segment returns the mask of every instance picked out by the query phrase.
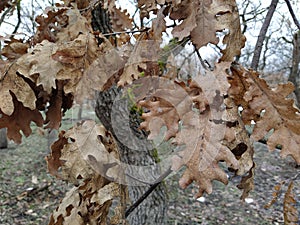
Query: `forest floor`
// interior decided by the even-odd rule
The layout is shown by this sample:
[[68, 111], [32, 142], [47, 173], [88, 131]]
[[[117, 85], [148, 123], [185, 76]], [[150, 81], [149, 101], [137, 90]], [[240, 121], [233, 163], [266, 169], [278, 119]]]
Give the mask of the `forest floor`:
[[[236, 188], [236, 181], [234, 180], [226, 186], [218, 182], [214, 183], [214, 192], [210, 195], [204, 195], [204, 198], [196, 200], [192, 198], [197, 188], [192, 186], [185, 190], [179, 189], [177, 182], [180, 175], [174, 175], [166, 180], [169, 196], [169, 201], [167, 225], [193, 225], [200, 224], [204, 225], [235, 224], [250, 225], [257, 224], [261, 225], [274, 224], [283, 224], [283, 195], [287, 189], [287, 185], [283, 185], [282, 192], [278, 200], [270, 209], [264, 209], [264, 205], [271, 200], [275, 185], [283, 181], [295, 176], [300, 173], [300, 169], [291, 158], [281, 159], [277, 150], [272, 153], [268, 152], [266, 146], [260, 143], [256, 143], [255, 148], [256, 152], [255, 157], [255, 161], [257, 165], [255, 179], [255, 190], [251, 192], [247, 203], [242, 203], [239, 199], [241, 191]], [[54, 178], [47, 173], [45, 157], [48, 153], [47, 144], [48, 140], [46, 135], [39, 129], [33, 126], [33, 134], [28, 138], [23, 138], [22, 144], [18, 145], [10, 142], [8, 149], [0, 149], [0, 225], [44, 225], [48, 224], [49, 216], [59, 203], [69, 186], [65, 183]], [[300, 216], [300, 175], [295, 181], [294, 193], [298, 202], [297, 206]], [[64, 127], [70, 127], [74, 121], [68, 120], [64, 120]]]

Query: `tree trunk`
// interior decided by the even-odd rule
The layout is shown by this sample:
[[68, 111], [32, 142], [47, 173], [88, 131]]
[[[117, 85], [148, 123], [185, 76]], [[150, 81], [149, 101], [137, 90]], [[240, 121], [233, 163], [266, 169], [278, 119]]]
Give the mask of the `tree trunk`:
[[0, 149], [7, 148], [8, 146], [6, 131], [6, 128], [1, 128], [0, 131]]
[[[156, 162], [150, 142], [147, 141], [147, 136], [145, 133], [138, 129], [139, 123], [139, 116], [129, 112], [128, 105], [126, 99], [115, 100], [120, 91], [114, 86], [107, 91], [99, 93], [95, 110], [97, 116], [105, 127], [111, 132], [116, 139], [121, 157], [121, 161], [129, 166], [125, 174], [130, 174], [127, 178], [127, 182], [129, 193], [132, 205], [149, 187], [149, 185], [145, 185], [144, 182], [138, 182], [142, 180], [148, 183], [158, 178], [160, 174], [159, 168], [153, 167], [153, 171], [142, 170], [148, 166], [155, 165]], [[167, 194], [165, 185], [161, 183], [128, 217], [129, 223], [131, 225], [159, 225], [164, 224], [167, 202]], [[136, 166], [134, 171], [130, 171], [130, 165]], [[117, 127], [112, 126], [114, 122], [117, 122]], [[132, 140], [136, 137], [139, 141], [136, 142]], [[130, 136], [134, 133], [135, 137]], [[137, 167], [141, 170], [136, 171]], [[130, 127], [125, 125], [131, 124]], [[132, 177], [138, 177], [136, 179]]]
[[300, 31], [296, 32], [293, 39], [293, 53], [292, 64], [291, 73], [289, 77], [289, 81], [291, 81], [295, 86], [295, 90], [294, 92], [296, 96], [297, 104], [299, 107], [300, 99], [300, 91], [299, 86], [297, 81], [299, 78], [300, 73], [299, 69], [300, 57]]
[[[95, 111], [97, 116], [106, 129], [112, 133], [117, 143], [120, 154], [121, 161], [127, 165], [125, 171], [129, 193], [129, 197], [132, 204], [146, 192], [149, 186], [139, 180], [147, 181], [147, 184], [156, 179], [162, 174], [158, 167], [155, 167], [156, 161], [151, 143], [147, 139], [147, 135], [138, 129], [139, 125], [139, 116], [137, 112], [129, 113], [129, 111], [126, 99], [121, 99], [116, 104], [115, 99], [121, 91], [114, 86], [107, 90], [98, 94]], [[167, 203], [166, 202], [167, 198], [166, 189], [162, 182], [127, 218], [130, 225], [160, 225], [164, 224]], [[107, 11], [99, 4], [92, 12], [92, 26], [94, 30], [103, 33], [109, 33], [113, 32], [111, 26], [109, 15]], [[112, 112], [113, 107], [118, 107]], [[97, 41], [101, 44], [101, 38]]]

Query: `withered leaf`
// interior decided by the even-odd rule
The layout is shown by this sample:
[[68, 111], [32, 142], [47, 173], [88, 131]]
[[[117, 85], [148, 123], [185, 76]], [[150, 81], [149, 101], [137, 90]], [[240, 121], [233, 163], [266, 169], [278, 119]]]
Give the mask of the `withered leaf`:
[[35, 101], [36, 101], [36, 97], [34, 92], [26, 81], [19, 75], [17, 75], [16, 71], [17, 67], [15, 64], [11, 64], [13, 65], [5, 66], [2, 77], [0, 85], [0, 100], [1, 98], [0, 104], [0, 108], [2, 112], [9, 116], [12, 115], [15, 110], [12, 94], [10, 93], [13, 93], [18, 101], [23, 103], [24, 106], [29, 108], [33, 110], [36, 108]]
[[31, 130], [30, 124], [32, 121], [36, 123], [37, 126], [42, 126], [43, 124], [43, 118], [40, 112], [36, 109], [32, 110], [26, 107], [20, 102], [17, 99], [13, 94], [13, 99], [14, 109], [13, 113], [11, 115], [7, 115], [3, 112], [0, 110], [1, 117], [0, 118], [0, 128], [8, 127], [7, 128], [7, 137], [12, 140], [14, 140], [17, 144], [21, 143], [22, 135], [20, 132], [21, 130], [25, 136], [28, 137], [32, 132], [32, 128]]
[[[282, 145], [281, 154], [283, 157], [290, 155], [295, 159], [298, 164], [300, 163], [300, 153], [299, 149], [300, 139], [300, 132], [298, 128], [300, 125], [300, 119], [299, 110], [293, 106], [293, 99], [288, 99], [287, 96], [295, 89], [291, 83], [285, 84], [279, 84], [276, 89], [272, 89], [267, 85], [266, 81], [260, 78], [258, 73], [253, 71], [249, 71], [238, 66], [235, 66], [232, 76], [238, 77], [242, 83], [245, 83], [249, 85], [243, 85], [244, 90], [242, 89], [235, 91], [241, 93], [243, 97], [243, 100], [235, 94], [233, 98], [237, 106], [243, 104], [244, 109], [242, 113], [242, 118], [245, 124], [249, 124], [253, 119], [256, 123], [251, 137], [255, 140], [261, 140], [267, 133], [271, 131], [271, 135], [268, 139], [267, 144], [270, 150], [274, 150], [278, 144]], [[231, 86], [233, 90], [235, 87]]]

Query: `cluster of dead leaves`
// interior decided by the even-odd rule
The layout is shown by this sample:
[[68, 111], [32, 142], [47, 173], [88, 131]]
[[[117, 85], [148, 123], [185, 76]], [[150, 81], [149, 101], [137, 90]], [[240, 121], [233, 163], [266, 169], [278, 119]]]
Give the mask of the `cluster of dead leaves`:
[[[62, 131], [59, 135], [59, 139], [51, 146], [52, 152], [47, 158], [49, 172], [53, 175], [59, 178], [72, 183], [75, 185], [66, 195], [60, 204], [51, 216], [49, 225], [98, 224], [107, 224], [107, 220], [111, 224], [121, 224], [124, 217], [124, 206], [126, 203], [126, 189], [116, 182], [118, 177], [122, 176], [119, 167], [118, 153], [111, 134], [107, 132], [103, 126], [96, 125], [94, 121], [85, 121], [82, 124], [75, 126], [66, 132]], [[113, 216], [108, 216], [109, 211], [113, 200], [118, 198], [119, 204], [115, 206]]]
[[[46, 128], [59, 128], [64, 111], [71, 107], [74, 99], [79, 102], [92, 95], [95, 90], [102, 91], [114, 84], [125, 88], [132, 88], [136, 102], [143, 110], [141, 128], [150, 132], [148, 139], [155, 139], [165, 126], [164, 140], [183, 148], [172, 155], [170, 168], [175, 171], [185, 166], [185, 171], [179, 182], [180, 186], [184, 188], [195, 181], [199, 188], [196, 196], [200, 197], [204, 192], [212, 193], [212, 181], [217, 180], [227, 184], [227, 173], [221, 165], [224, 161], [229, 171], [233, 171], [236, 175], [243, 176], [238, 187], [244, 190], [242, 197], [244, 199], [253, 187], [254, 168], [252, 142], [260, 139], [270, 133], [267, 143], [271, 150], [280, 145], [282, 156], [291, 155], [300, 165], [299, 136], [299, 111], [287, 97], [292, 91], [291, 84], [281, 85], [272, 90], [256, 72], [247, 70], [237, 65], [231, 65], [234, 56], [239, 55], [245, 39], [241, 33], [238, 14], [235, 1], [203, 0], [194, 1], [152, 0], [138, 1], [142, 21], [151, 11], [157, 15], [150, 28], [135, 36], [136, 44], [129, 43], [128, 34], [117, 36], [121, 40], [115, 48], [103, 34], [95, 34], [91, 27], [91, 16], [89, 12], [97, 5], [94, 1], [87, 5], [86, 1], [65, 1], [65, 5], [60, 5], [46, 11], [47, 16], [37, 16], [38, 29], [30, 44], [11, 39], [0, 53], [7, 58], [0, 61], [0, 128], [8, 127], [8, 137], [19, 143], [22, 137], [20, 130], [27, 136], [31, 133], [30, 122], [34, 122], [39, 126], [46, 124]], [[47, 157], [48, 166], [50, 173], [75, 185], [52, 215], [50, 224], [93, 224], [105, 224], [111, 202], [114, 198], [119, 197], [121, 203], [115, 218], [109, 218], [117, 224], [123, 219], [125, 191], [117, 183], [124, 176], [113, 139], [104, 128], [88, 121], [68, 131], [60, 133], [59, 139], [52, 147], [51, 155]], [[198, 48], [209, 43], [219, 43], [215, 33], [226, 29], [230, 30], [222, 42], [227, 46], [214, 71], [207, 71], [186, 82], [174, 79], [175, 75], [168, 74], [167, 78], [162, 78], [163, 73], [158, 64], [162, 35], [166, 28], [165, 16], [173, 20], [183, 21], [173, 29], [173, 36], [180, 40], [190, 37], [192, 43]], [[110, 12], [113, 31], [123, 32], [133, 27], [133, 22], [127, 12], [116, 8], [113, 1], [104, 1], [103, 7]], [[250, 137], [246, 132], [244, 124], [256, 123], [253, 133]], [[239, 113], [238, 106], [243, 106], [243, 111]], [[39, 111], [45, 111], [46, 119]], [[96, 37], [103, 42], [98, 44]], [[76, 4], [85, 15], [81, 14]]]
[[[81, 15], [77, 9], [61, 7], [53, 11], [49, 10], [46, 17], [39, 16], [37, 19], [39, 25], [38, 30], [33, 40], [33, 46], [29, 47], [30, 44], [15, 40], [8, 41], [1, 53], [8, 60], [1, 60], [1, 81], [0, 85], [1, 91], [0, 95], [2, 100], [0, 104], [0, 112], [3, 116], [0, 120], [0, 127], [8, 127], [8, 137], [18, 143], [21, 142], [20, 130], [27, 136], [31, 133], [30, 126], [30, 122], [34, 121], [40, 126], [45, 123], [47, 128], [58, 129], [64, 112], [71, 107], [74, 97], [79, 102], [83, 100], [82, 97], [93, 93], [93, 89], [86, 89], [86, 85], [99, 90], [104, 84], [100, 82], [107, 80], [106, 73], [112, 74], [123, 66], [122, 61], [118, 57], [112, 67], [107, 62], [112, 59], [113, 53], [108, 53], [112, 47], [108, 44], [104, 44], [99, 48], [92, 30], [90, 26], [90, 21]], [[46, 117], [44, 120], [38, 110], [46, 111]], [[101, 68], [103, 72], [94, 72], [95, 68]], [[11, 120], [15, 121], [16, 124], [8, 122]], [[27, 118], [22, 120], [15, 118]], [[91, 76], [92, 72], [96, 76]], [[103, 58], [99, 57], [103, 54]], [[97, 79], [95, 83], [93, 79]]]

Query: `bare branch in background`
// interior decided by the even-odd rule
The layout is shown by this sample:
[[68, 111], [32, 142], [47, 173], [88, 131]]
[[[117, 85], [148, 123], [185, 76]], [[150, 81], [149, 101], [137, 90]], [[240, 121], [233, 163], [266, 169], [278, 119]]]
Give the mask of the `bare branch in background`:
[[14, 36], [17, 32], [20, 26], [21, 22], [21, 2], [20, 0], [16, 2], [18, 3], [16, 5], [17, 11], [17, 18], [18, 20], [14, 30], [11, 37], [15, 37]]
[[260, 31], [256, 44], [253, 57], [252, 60], [251, 65], [250, 67], [255, 70], [257, 70], [261, 53], [266, 34], [272, 18], [278, 3], [278, 0], [272, 0], [267, 14], [264, 22]]
[[289, 0], [285, 0], [286, 3], [288, 7], [290, 13], [292, 17], [295, 24], [300, 31], [300, 26], [299, 21], [298, 21], [291, 5], [290, 1]]

